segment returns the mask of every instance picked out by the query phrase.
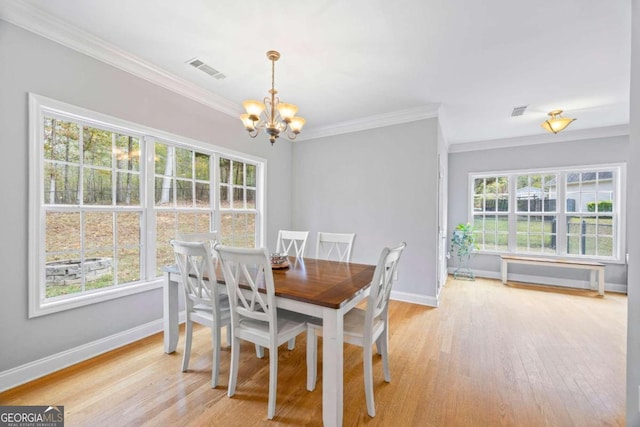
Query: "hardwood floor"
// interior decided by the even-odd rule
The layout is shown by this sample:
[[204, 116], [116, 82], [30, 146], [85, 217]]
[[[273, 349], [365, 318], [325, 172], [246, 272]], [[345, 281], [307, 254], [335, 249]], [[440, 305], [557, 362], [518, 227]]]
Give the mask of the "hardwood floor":
[[[345, 345], [344, 426], [609, 426], [624, 425], [625, 404], [626, 296], [609, 293], [602, 299], [593, 292], [511, 284], [504, 286], [495, 280], [479, 279], [474, 282], [450, 279], [443, 291], [440, 309], [392, 301], [390, 307], [391, 324], [390, 347], [391, 383], [384, 383], [380, 357], [374, 357], [374, 387], [377, 417], [368, 418], [364, 395], [361, 348]], [[180, 372], [182, 349], [171, 355], [163, 354], [161, 333], [1, 394], [0, 405], [64, 404], [66, 426], [202, 426], [321, 425], [322, 387], [321, 368], [315, 392], [306, 391], [305, 340], [300, 336], [294, 351], [280, 347], [276, 417], [273, 421], [267, 421], [268, 374], [268, 353], [261, 361], [250, 344], [243, 344], [236, 396], [226, 397], [230, 350], [222, 350], [221, 385], [216, 389], [210, 389], [211, 358], [209, 329], [195, 328], [190, 371]]]

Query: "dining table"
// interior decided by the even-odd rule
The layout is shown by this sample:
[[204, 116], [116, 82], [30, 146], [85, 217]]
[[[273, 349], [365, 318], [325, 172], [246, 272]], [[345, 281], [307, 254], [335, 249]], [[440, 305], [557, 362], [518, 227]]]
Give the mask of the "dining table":
[[[323, 323], [322, 404], [323, 424], [328, 427], [342, 425], [343, 410], [343, 320], [346, 313], [367, 297], [375, 269], [374, 265], [306, 258], [288, 257], [288, 267], [272, 269], [275, 287], [276, 303], [278, 307], [322, 319]], [[180, 273], [176, 266], [166, 266], [164, 270], [165, 278], [163, 290], [164, 348], [165, 353], [174, 353], [179, 339]], [[223, 275], [218, 264], [216, 280], [221, 286], [221, 291], [226, 292]]]

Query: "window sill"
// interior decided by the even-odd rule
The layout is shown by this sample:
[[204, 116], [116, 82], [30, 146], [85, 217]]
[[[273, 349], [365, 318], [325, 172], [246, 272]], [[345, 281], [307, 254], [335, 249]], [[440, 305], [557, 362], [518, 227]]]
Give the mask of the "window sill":
[[47, 301], [43, 302], [33, 301], [29, 308], [29, 318], [32, 318], [73, 309], [126, 296], [148, 291], [162, 287], [164, 280], [162, 276], [149, 281], [131, 285], [122, 286], [114, 289], [104, 290], [98, 293], [89, 293], [53, 301]]

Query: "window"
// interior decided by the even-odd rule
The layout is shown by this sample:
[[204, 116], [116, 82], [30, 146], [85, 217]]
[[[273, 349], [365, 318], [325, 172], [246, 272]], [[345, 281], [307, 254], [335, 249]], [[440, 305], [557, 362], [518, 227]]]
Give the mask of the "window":
[[211, 193], [212, 169], [212, 155], [194, 150], [175, 146], [165, 142], [155, 141], [155, 174], [154, 203], [156, 215], [156, 272], [161, 275], [163, 265], [172, 264], [174, 256], [171, 246], [166, 244], [176, 236], [176, 232], [205, 232], [211, 230], [213, 209]]
[[162, 285], [162, 267], [173, 262], [173, 254], [169, 242], [180, 231], [200, 231], [219, 230], [223, 243], [247, 247], [261, 246], [263, 241], [263, 188], [265, 165], [263, 160], [148, 128], [35, 95], [30, 95], [30, 131], [31, 149], [30, 162], [29, 301], [30, 317], [37, 316], [147, 290]]
[[140, 229], [142, 209], [140, 203], [140, 137], [118, 133], [102, 127], [93, 127], [77, 121], [68, 121], [45, 114], [43, 118], [43, 201], [45, 249], [45, 284], [44, 299], [82, 293], [103, 288], [116, 287], [124, 283], [135, 283], [141, 279], [141, 254]]
[[224, 157], [220, 157], [219, 164], [219, 191], [219, 204], [221, 215], [220, 240], [224, 244], [242, 247], [255, 247], [255, 227], [257, 211], [256, 206], [256, 177], [257, 165]]
[[505, 176], [491, 176], [489, 177], [478, 177], [473, 180], [473, 223], [475, 231], [477, 244], [482, 250], [497, 251], [503, 251], [508, 249], [508, 213], [509, 209], [508, 188], [509, 179]]
[[576, 172], [567, 174], [566, 182], [567, 238], [567, 254], [584, 255], [609, 257], [614, 256], [614, 214], [618, 210], [614, 203], [614, 171], [590, 171], [586, 172]]
[[622, 263], [624, 208], [621, 196], [624, 192], [624, 165], [617, 164], [568, 169], [558, 169], [539, 171], [514, 171], [506, 173], [470, 174], [471, 218], [474, 226], [477, 246], [481, 251], [549, 255], [592, 258]]
[[556, 196], [557, 174], [524, 174], [516, 176], [516, 191], [515, 195], [516, 201], [516, 252], [548, 253], [553, 255], [556, 251]]

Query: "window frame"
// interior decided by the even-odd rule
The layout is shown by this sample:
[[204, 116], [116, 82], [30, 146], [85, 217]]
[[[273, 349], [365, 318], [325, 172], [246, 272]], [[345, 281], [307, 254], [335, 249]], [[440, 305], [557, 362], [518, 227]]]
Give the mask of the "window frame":
[[[474, 179], [507, 176], [509, 180], [508, 207], [509, 229], [509, 242], [507, 251], [479, 249], [478, 254], [508, 254], [534, 256], [542, 258], [556, 258], [560, 257], [616, 264], [624, 264], [626, 248], [626, 205], [625, 201], [626, 189], [626, 163], [608, 163], [604, 164], [596, 164], [546, 168], [519, 169], [468, 173], [467, 218], [469, 223], [474, 224]], [[573, 254], [567, 253], [567, 227], [566, 222], [568, 216], [587, 215], [579, 212], [567, 212], [566, 199], [566, 176], [570, 173], [597, 172], [610, 171], [614, 172], [612, 196], [614, 204], [614, 211], [611, 215], [614, 221], [612, 256], [605, 256]], [[557, 175], [556, 198], [556, 211], [548, 216], [555, 215], [557, 219], [556, 238], [556, 253], [517, 251], [517, 215], [526, 213], [519, 213], [517, 209], [517, 196], [516, 192], [518, 175], [538, 175]], [[544, 217], [545, 212], [538, 213]]]
[[[263, 158], [155, 129], [29, 92], [29, 171], [28, 266], [29, 318], [36, 317], [97, 303], [162, 287], [164, 279], [156, 274], [155, 256], [156, 252], [156, 235], [154, 182], [155, 178], [154, 159], [154, 149], [156, 141], [204, 153], [210, 154], [210, 208], [196, 208], [210, 214], [212, 229], [218, 229], [220, 217], [217, 205], [219, 186], [217, 162], [220, 156], [232, 157], [258, 165], [256, 172], [256, 185], [257, 189], [255, 235], [256, 246], [263, 246], [265, 241], [266, 207], [266, 183], [267, 161]], [[45, 116], [58, 118], [119, 133], [138, 137], [141, 151], [139, 162], [140, 206], [119, 206], [115, 200], [105, 209], [111, 212], [121, 212], [142, 211], [140, 222], [140, 270], [141, 280], [91, 291], [86, 291], [59, 299], [45, 298], [46, 285], [45, 272], [46, 205], [44, 197], [44, 171], [43, 128]], [[50, 205], [49, 210], [80, 212], [80, 205]], [[86, 210], [104, 211], [106, 205], [88, 206]]]

